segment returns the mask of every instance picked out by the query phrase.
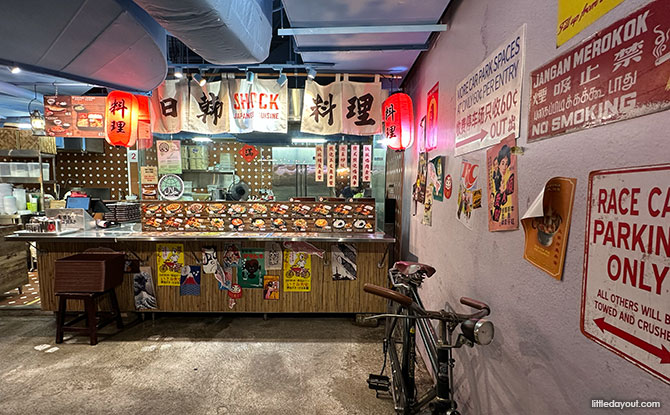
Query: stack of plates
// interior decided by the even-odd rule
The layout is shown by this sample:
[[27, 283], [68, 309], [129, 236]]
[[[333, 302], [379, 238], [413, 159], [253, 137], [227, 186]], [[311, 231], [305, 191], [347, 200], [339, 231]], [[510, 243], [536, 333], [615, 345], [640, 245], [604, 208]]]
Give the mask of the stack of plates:
[[4, 209], [4, 205], [3, 201], [5, 196], [12, 196], [13, 194], [12, 185], [8, 183], [0, 183], [0, 213], [6, 213]]

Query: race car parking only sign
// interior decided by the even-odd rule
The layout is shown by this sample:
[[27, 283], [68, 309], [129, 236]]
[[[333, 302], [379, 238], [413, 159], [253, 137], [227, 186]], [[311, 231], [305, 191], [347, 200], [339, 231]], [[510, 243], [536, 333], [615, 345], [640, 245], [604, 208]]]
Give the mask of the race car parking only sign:
[[590, 173], [581, 313], [581, 331], [587, 337], [670, 384], [670, 164], [652, 166], [598, 171]]

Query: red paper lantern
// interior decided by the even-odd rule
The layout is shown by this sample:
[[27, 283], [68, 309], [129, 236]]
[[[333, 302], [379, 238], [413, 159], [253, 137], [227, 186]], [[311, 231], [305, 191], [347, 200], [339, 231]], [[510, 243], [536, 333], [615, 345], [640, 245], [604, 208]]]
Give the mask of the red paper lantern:
[[107, 142], [111, 145], [129, 147], [133, 146], [137, 137], [136, 129], [139, 112], [138, 107], [138, 101], [134, 94], [121, 91], [113, 91], [107, 95], [106, 101], [105, 126], [106, 132], [105, 137]]
[[413, 142], [413, 129], [414, 121], [412, 100], [409, 95], [402, 93], [395, 93], [387, 98], [383, 104], [383, 114], [385, 126], [385, 141], [388, 147], [397, 151], [402, 151], [411, 146]]

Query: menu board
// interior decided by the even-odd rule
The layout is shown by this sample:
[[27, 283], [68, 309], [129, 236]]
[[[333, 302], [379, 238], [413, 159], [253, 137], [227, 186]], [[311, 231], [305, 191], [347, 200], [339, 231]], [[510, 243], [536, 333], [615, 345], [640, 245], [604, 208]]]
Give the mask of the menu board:
[[45, 126], [45, 131], [49, 136], [70, 137], [100, 138], [104, 138], [105, 134], [104, 126], [105, 96], [44, 96]]

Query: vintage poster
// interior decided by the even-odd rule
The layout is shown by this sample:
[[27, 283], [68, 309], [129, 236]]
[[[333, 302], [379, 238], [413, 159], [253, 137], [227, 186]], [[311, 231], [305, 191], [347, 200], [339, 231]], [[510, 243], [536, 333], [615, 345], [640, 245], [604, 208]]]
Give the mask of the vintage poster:
[[479, 162], [469, 161], [462, 158], [460, 172], [457, 205], [457, 219], [469, 229], [473, 227], [474, 210], [481, 207], [481, 200], [482, 194], [481, 186], [478, 179], [480, 172]]
[[312, 274], [311, 259], [311, 255], [303, 252], [295, 252], [287, 250], [284, 251], [283, 280], [283, 292], [307, 292], [311, 291], [311, 280]]
[[105, 97], [85, 96], [44, 96], [44, 105], [45, 131], [47, 135], [61, 137], [74, 137], [97, 138], [105, 137], [105, 116], [106, 108]]
[[622, 2], [624, 0], [558, 0], [557, 43], [557, 47], [566, 42]]
[[419, 203], [423, 204], [425, 201], [426, 186], [427, 178], [427, 167], [428, 159], [427, 161], [428, 153], [423, 151], [419, 156], [417, 171], [417, 175], [416, 180], [413, 186], [413, 200]]
[[421, 222], [423, 225], [432, 226], [432, 211], [433, 205], [434, 183], [428, 183], [427, 185], [425, 197], [424, 202], [424, 210]]
[[356, 280], [357, 276], [357, 249], [355, 244], [337, 243], [331, 245], [331, 250], [332, 254], [331, 258], [332, 268], [332, 276], [333, 280]]
[[216, 272], [218, 261], [216, 249], [215, 247], [202, 247], [202, 273], [213, 274]]
[[497, 145], [488, 149], [486, 154], [487, 162], [488, 215], [488, 229], [492, 232], [518, 229], [518, 194], [517, 156], [512, 152], [516, 139], [511, 135]]
[[363, 145], [363, 149], [362, 172], [362, 182], [370, 182], [372, 174], [372, 145]]
[[670, 108], [670, 1], [656, 0], [608, 27], [531, 73], [531, 99], [528, 126], [528, 142], [636, 117]]
[[430, 160], [428, 167], [428, 182], [432, 184], [433, 188], [433, 199], [439, 201], [443, 201], [444, 193], [444, 176], [446, 165], [446, 156], [439, 156]]
[[282, 270], [283, 261], [282, 248], [279, 242], [267, 242], [265, 248], [265, 264], [266, 270]]
[[360, 146], [357, 144], [353, 144], [351, 147], [351, 159], [350, 182], [350, 188], [355, 189], [359, 187], [360, 171], [359, 162], [360, 150]]
[[133, 275], [134, 297], [135, 308], [138, 310], [153, 310], [158, 308], [157, 303], [152, 276], [151, 266], [144, 266], [140, 268], [140, 272]]
[[241, 264], [238, 268], [237, 277], [237, 283], [243, 288], [263, 288], [263, 278], [265, 274], [265, 270], [264, 251], [260, 249], [241, 249]]
[[158, 170], [159, 174], [182, 174], [181, 143], [179, 140], [157, 140], [156, 143], [157, 152]]
[[425, 150], [429, 151], [437, 148], [438, 142], [438, 124], [437, 120], [438, 116], [439, 82], [438, 81], [428, 93], [427, 98], [426, 127], [425, 125], [425, 141]]
[[182, 267], [184, 266], [184, 245], [180, 243], [157, 243], [157, 256], [158, 282], [158, 286], [180, 286], [180, 280]]
[[324, 181], [324, 160], [325, 162], [324, 153], [324, 145], [315, 145], [315, 181], [320, 182]]
[[264, 279], [263, 294], [263, 298], [266, 300], [279, 300], [280, 296], [280, 289], [279, 276], [265, 275]]
[[496, 144], [512, 133], [516, 139], [520, 132], [521, 99], [522, 95], [521, 89], [524, 75], [526, 25], [524, 24], [497, 48], [457, 86], [455, 155], [460, 155]]
[[670, 289], [670, 227], [670, 164], [658, 165], [615, 169], [590, 172], [589, 180], [581, 311], [581, 331], [585, 336], [657, 377], [670, 385]]
[[200, 296], [201, 280], [201, 267], [199, 266], [189, 265], [191, 266], [184, 266], [181, 271], [180, 282], [180, 295], [183, 296], [191, 295], [192, 296]]
[[561, 280], [566, 251], [576, 184], [576, 179], [572, 178], [554, 177], [548, 181], [543, 189], [524, 215], [521, 220], [525, 235], [524, 258], [532, 264], [544, 271], [557, 280]]
[[327, 173], [326, 171], [327, 177], [327, 187], [335, 187], [336, 179], [336, 146], [333, 144], [328, 144], [327, 147]]

